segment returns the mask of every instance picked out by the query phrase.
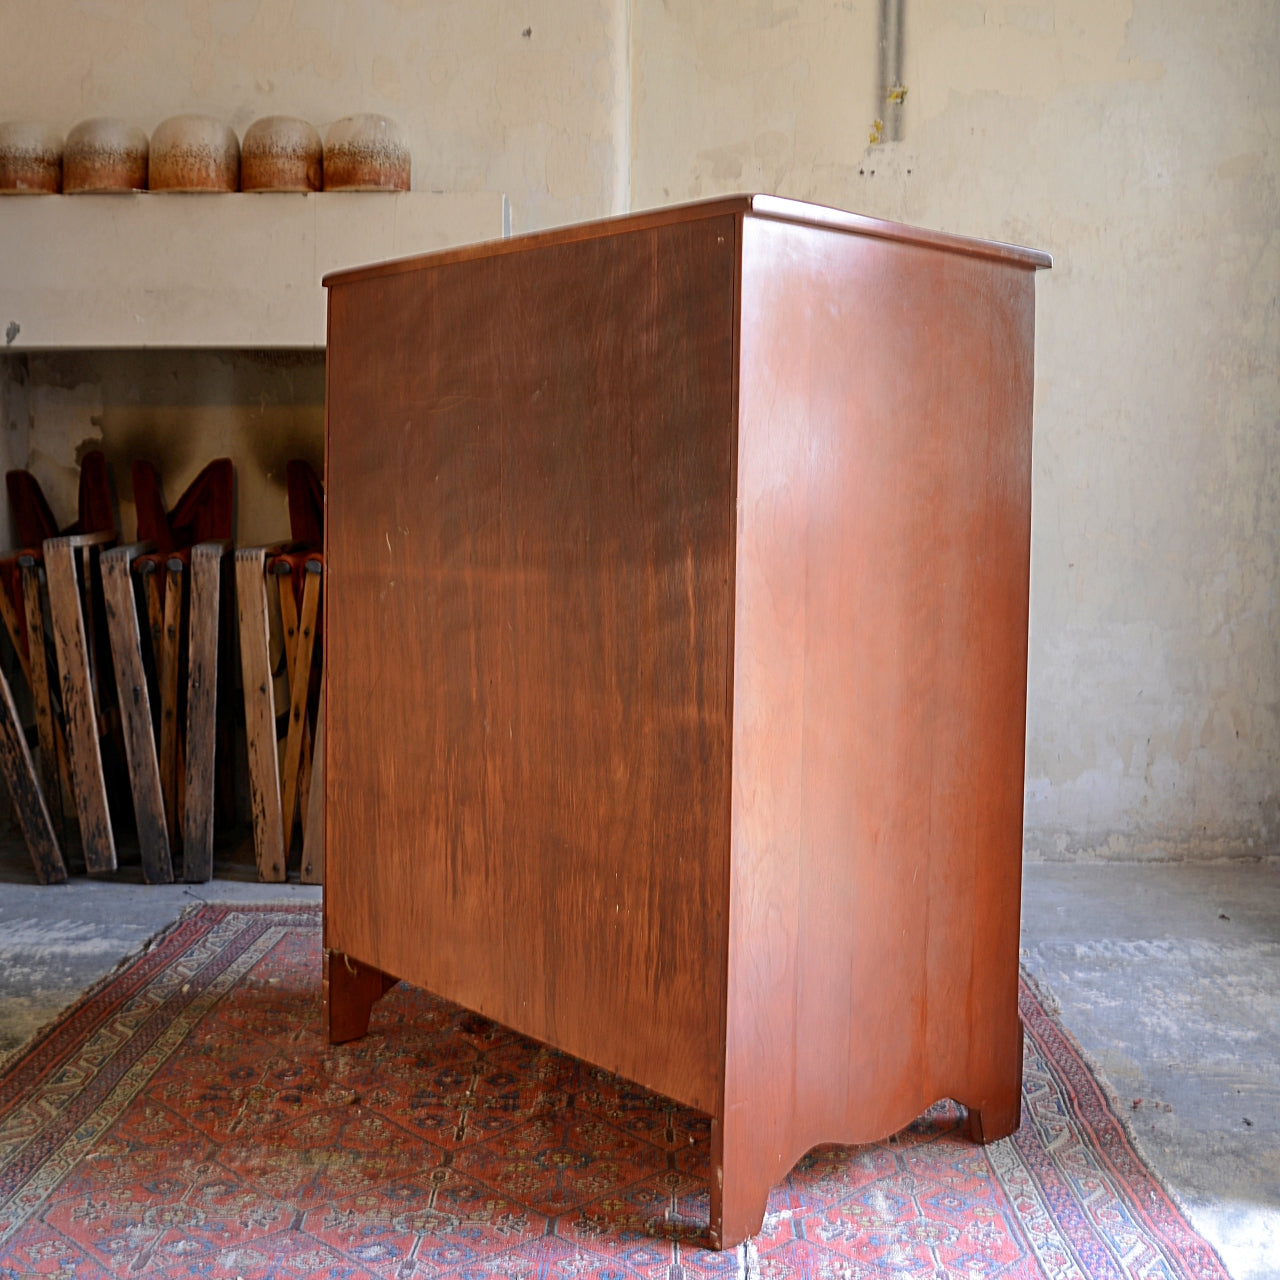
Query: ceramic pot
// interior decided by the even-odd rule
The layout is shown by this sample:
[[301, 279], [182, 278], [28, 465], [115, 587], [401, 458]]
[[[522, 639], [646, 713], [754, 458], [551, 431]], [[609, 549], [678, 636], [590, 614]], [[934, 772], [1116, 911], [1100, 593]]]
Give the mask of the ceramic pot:
[[199, 115], [179, 115], [166, 120], [156, 128], [151, 137], [149, 161], [149, 184], [152, 191], [197, 192], [233, 192], [238, 190], [240, 153], [238, 140], [234, 131], [222, 121]]
[[146, 190], [148, 181], [148, 138], [143, 130], [115, 118], [93, 118], [78, 123], [67, 136], [63, 154], [63, 189], [65, 193], [125, 192]]
[[240, 171], [241, 189], [245, 191], [310, 192], [322, 189], [323, 149], [318, 131], [307, 121], [287, 116], [270, 116], [255, 121], [246, 132], [241, 147]]
[[49, 126], [34, 122], [10, 121], [0, 123], [0, 194], [42, 194], [57, 193], [61, 188], [63, 141], [61, 134]]
[[324, 152], [324, 190], [369, 191], [408, 191], [411, 178], [411, 154], [395, 122], [386, 117], [374, 114], [360, 114], [341, 119], [330, 126], [326, 134]]

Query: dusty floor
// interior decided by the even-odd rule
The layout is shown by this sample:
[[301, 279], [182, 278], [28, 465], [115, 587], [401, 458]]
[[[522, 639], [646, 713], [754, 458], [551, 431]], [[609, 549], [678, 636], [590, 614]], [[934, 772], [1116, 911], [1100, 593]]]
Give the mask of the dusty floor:
[[[1280, 862], [1211, 865], [1157, 864], [1028, 865], [1024, 878], [1023, 962], [1111, 1084], [1147, 1157], [1221, 1253], [1234, 1280], [1280, 1280]], [[146, 887], [126, 870], [113, 882], [76, 878], [66, 887], [35, 886], [21, 843], [0, 840], [0, 1061], [84, 989], [196, 900], [319, 901], [319, 890], [298, 885], [259, 886], [243, 859], [219, 862], [218, 879], [206, 885]]]

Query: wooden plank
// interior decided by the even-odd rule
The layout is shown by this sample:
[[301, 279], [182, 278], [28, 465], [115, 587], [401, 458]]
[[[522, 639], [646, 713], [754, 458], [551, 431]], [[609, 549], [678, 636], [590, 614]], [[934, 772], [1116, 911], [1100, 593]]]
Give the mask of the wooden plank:
[[313, 728], [309, 712], [306, 717], [306, 729], [302, 734], [298, 776], [297, 815], [300, 835], [305, 846], [313, 767]]
[[212, 877], [213, 855], [218, 642], [222, 560], [230, 549], [230, 542], [210, 541], [193, 546], [190, 559], [191, 585], [189, 617], [186, 755], [183, 830], [183, 878], [187, 883], [204, 882]]
[[313, 751], [313, 764], [309, 787], [301, 866], [301, 882], [307, 884], [324, 884], [325, 852], [324, 801], [325, 783], [324, 727], [325, 723], [325, 690], [322, 676]]
[[[286, 855], [291, 846], [294, 820], [297, 805], [302, 744], [307, 732], [307, 704], [322, 576], [320, 561], [309, 560], [305, 563], [302, 608], [298, 623], [294, 658], [290, 670], [290, 704], [289, 723], [284, 756], [282, 795], [283, 843]], [[282, 591], [282, 599], [287, 594], [292, 598], [292, 591], [286, 587]]]
[[157, 661], [160, 701], [159, 764], [167, 827], [171, 849], [179, 848], [181, 834], [178, 783], [180, 767], [178, 706], [181, 657], [181, 629], [182, 599], [186, 577], [181, 559], [170, 559], [164, 567], [165, 579], [162, 626]]
[[36, 876], [41, 884], [64, 883], [67, 878], [67, 871], [44, 797], [36, 776], [35, 769], [7, 679], [0, 671], [0, 772], [8, 788], [33, 864]]
[[[57, 784], [56, 795], [51, 791], [47, 796], [51, 813], [60, 814], [64, 823], [69, 808], [73, 808], [68, 752], [62, 728], [55, 713], [52, 719]], [[7, 586], [0, 582], [0, 613], [28, 689], [32, 689], [30, 661], [16, 610], [20, 606], [10, 599]], [[49, 768], [44, 759], [44, 750], [42, 746], [41, 773]], [[63, 828], [55, 817], [55, 823], [61, 839], [65, 834]], [[46, 660], [46, 682], [51, 691], [53, 687], [48, 678], [48, 668]]]
[[277, 754], [273, 680], [270, 663], [267, 594], [265, 569], [266, 547], [239, 548], [235, 553], [236, 590], [248, 760], [255, 852], [260, 880], [278, 882], [286, 879], [286, 863], [283, 841], [279, 769]]
[[0, 583], [0, 617], [8, 634], [25, 681], [30, 689], [30, 680], [29, 659], [23, 645], [22, 631], [18, 613], [19, 604], [10, 599], [7, 583]]
[[163, 579], [162, 572], [154, 560], [147, 560], [141, 568], [140, 572], [144, 585], [151, 649], [151, 656], [159, 689], [161, 657], [163, 646], [164, 624], [164, 608], [161, 590]]
[[38, 567], [33, 557], [23, 556], [19, 562], [29, 650], [28, 671], [40, 751], [40, 775], [47, 805], [56, 831], [61, 839], [65, 839], [65, 818], [62, 805], [62, 793], [52, 700], [48, 671]]
[[141, 639], [131, 562], [150, 547], [145, 544], [134, 544], [104, 552], [101, 563], [108, 630], [114, 664], [128, 770], [140, 845], [144, 879], [149, 883], [167, 883], [173, 880], [172, 858], [167, 827], [148, 685], [141, 649]]
[[289, 689], [291, 698], [293, 669], [296, 657], [298, 629], [298, 612], [290, 566], [284, 562], [278, 562], [269, 573], [276, 581], [276, 598], [281, 624], [281, 640], [285, 665], [286, 683]]
[[746, 219], [743, 232], [734, 642], [733, 803], [725, 1097], [710, 1167], [723, 1173], [723, 1231], [726, 1244], [758, 1228], [768, 1190], [814, 1142], [866, 1143], [897, 1131], [942, 1096], [978, 1111], [977, 1132], [992, 1140], [1017, 1116], [1020, 1074], [1017, 974], [1030, 495], [1033, 273], [983, 258], [769, 220]]
[[[5, 253], [0, 280], [0, 332], [13, 316], [22, 325], [6, 355], [58, 348], [308, 349], [323, 352], [325, 343], [325, 298], [319, 282], [323, 271], [503, 235], [505, 201], [500, 191], [416, 192], [317, 192], [303, 201], [287, 193], [225, 193], [216, 202], [174, 204], [163, 199], [33, 201], [5, 200], [0, 208], [0, 245], [22, 247]], [[7, 18], [13, 6], [0, 7]]]
[[84, 537], [60, 537], [46, 541], [44, 551], [52, 623], [60, 675], [62, 703], [69, 749], [73, 791], [87, 871], [97, 874], [115, 871], [117, 863], [99, 745], [98, 727], [89, 677], [89, 663], [77, 568], [77, 552], [87, 545]]
[[81, 569], [78, 579], [82, 616], [84, 623], [86, 642], [87, 676], [100, 738], [108, 732], [107, 718], [104, 714], [104, 693], [98, 668], [100, 654], [96, 612], [94, 608], [94, 581], [99, 568], [101, 548], [91, 545], [81, 549], [79, 553]]
[[471, 254], [334, 277], [327, 365], [327, 754], [325, 928], [333, 1037], [361, 1030], [378, 986], [364, 968], [394, 974], [711, 1114], [710, 1243], [726, 1248], [760, 1228], [770, 1186], [813, 1144], [881, 1140], [945, 1096], [970, 1110], [969, 1132], [991, 1142], [1018, 1124], [1020, 1073], [1017, 972], [1025, 716], [1035, 255], [981, 251], [761, 201], [703, 208]]

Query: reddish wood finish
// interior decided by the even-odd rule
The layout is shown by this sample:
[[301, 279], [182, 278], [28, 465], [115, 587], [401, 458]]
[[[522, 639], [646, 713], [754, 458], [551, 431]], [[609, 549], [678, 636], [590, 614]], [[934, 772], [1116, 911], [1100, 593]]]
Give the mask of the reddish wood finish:
[[[327, 549], [326, 944], [355, 963], [398, 975], [713, 1115], [711, 1242], [727, 1247], [759, 1228], [769, 1187], [813, 1144], [885, 1137], [945, 1095], [972, 1108], [971, 1132], [989, 1142], [1016, 1127], [1021, 1064], [1016, 999], [1029, 546], [1033, 273], [1045, 256], [760, 197], [741, 197], [344, 273], [330, 278]], [[331, 1028], [368, 1017], [363, 995], [330, 987]]]
[[344, 954], [326, 950], [324, 961], [324, 1005], [330, 1043], [342, 1043], [362, 1037], [367, 1032], [373, 1004], [395, 984], [397, 979], [363, 963], [357, 964]]

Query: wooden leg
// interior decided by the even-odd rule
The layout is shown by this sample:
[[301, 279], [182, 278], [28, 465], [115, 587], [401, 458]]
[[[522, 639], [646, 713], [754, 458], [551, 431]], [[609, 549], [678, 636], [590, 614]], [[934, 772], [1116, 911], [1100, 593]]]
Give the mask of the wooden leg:
[[290, 669], [290, 714], [285, 754], [282, 793], [283, 838], [286, 855], [291, 845], [294, 819], [297, 803], [302, 742], [307, 730], [306, 712], [319, 601], [321, 575], [311, 569], [311, 561], [306, 567], [301, 615], [298, 621], [296, 649]]
[[284, 848], [274, 706], [274, 690], [269, 653], [269, 628], [263, 547], [238, 549], [235, 554], [236, 589], [240, 631], [240, 645], [254, 842], [259, 877], [261, 881], [276, 882], [285, 880], [286, 864]]
[[747, 1130], [749, 1122], [739, 1111], [735, 1119], [713, 1116], [712, 1124], [710, 1186], [709, 1244], [716, 1249], [732, 1248], [761, 1230], [772, 1186], [768, 1173], [761, 1173], [759, 1162], [753, 1159], [753, 1143]]
[[965, 1133], [974, 1142], [985, 1145], [1009, 1136], [1020, 1128], [1022, 1095], [1022, 1052], [1023, 1030], [1019, 1022], [1016, 1061], [1008, 1064], [1007, 1077], [998, 1088], [992, 1090], [987, 1098], [969, 1106]]
[[[68, 813], [75, 809], [70, 774], [69, 757], [65, 737], [58, 719], [54, 715], [52, 725], [58, 786], [56, 801], [50, 798], [49, 807], [61, 814], [64, 823]], [[10, 638], [19, 665], [28, 689], [32, 689], [32, 676], [30, 663], [16, 609], [25, 607], [25, 602], [11, 600], [6, 586], [0, 582], [0, 617]], [[42, 773], [51, 775], [55, 766], [41, 759]], [[46, 660], [46, 682], [52, 693], [54, 685], [49, 678], [48, 665]], [[52, 787], [47, 783], [49, 794], [53, 795]], [[64, 832], [59, 828], [60, 836]]]
[[157, 661], [161, 706], [159, 760], [167, 829], [171, 849], [177, 849], [180, 837], [178, 794], [178, 703], [182, 598], [184, 579], [181, 561], [170, 561], [166, 571], [161, 642]]
[[325, 702], [322, 680], [314, 744], [313, 766], [309, 789], [302, 858], [301, 882], [307, 884], [323, 884], [325, 855], [324, 802], [325, 775], [324, 740]]
[[183, 877], [187, 883], [208, 881], [212, 876], [215, 774], [217, 670], [222, 558], [227, 549], [220, 541], [198, 544], [191, 552], [191, 593], [189, 614], [187, 721], [183, 833]]
[[29, 650], [28, 663], [29, 685], [33, 701], [40, 752], [40, 773], [47, 805], [55, 828], [60, 837], [65, 838], [64, 816], [52, 700], [46, 655], [43, 613], [40, 596], [39, 569], [33, 559], [25, 557], [19, 561]]
[[141, 638], [131, 570], [132, 548], [124, 547], [105, 552], [101, 560], [108, 631], [116, 675], [126, 758], [137, 825], [144, 878], [147, 883], [167, 883], [173, 880], [172, 860], [166, 821], [148, 688], [141, 650]]
[[37, 879], [43, 884], [66, 882], [67, 872], [42, 791], [37, 781], [34, 767], [8, 682], [0, 672], [0, 771], [14, 805], [32, 860]]
[[60, 537], [45, 542], [45, 564], [55, 642], [61, 679], [62, 702], [70, 751], [73, 788], [86, 866], [90, 873], [112, 872], [117, 866], [99, 744], [98, 725], [89, 678], [89, 661], [77, 579], [76, 548]]
[[367, 1033], [373, 1004], [396, 983], [396, 979], [373, 967], [354, 961], [344, 954], [326, 951], [324, 989], [324, 998], [329, 1042], [336, 1044], [360, 1038]]

